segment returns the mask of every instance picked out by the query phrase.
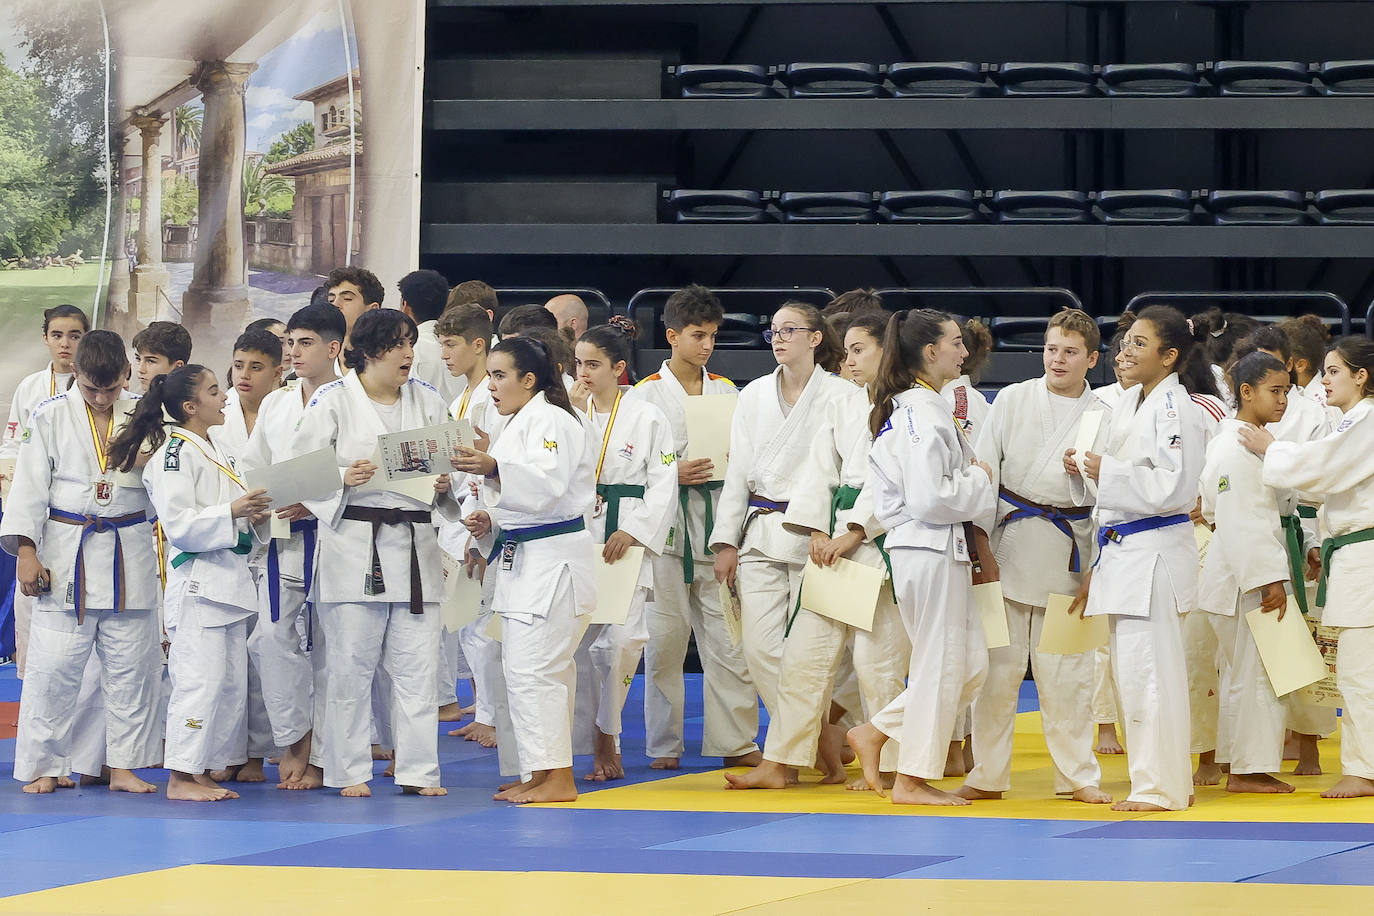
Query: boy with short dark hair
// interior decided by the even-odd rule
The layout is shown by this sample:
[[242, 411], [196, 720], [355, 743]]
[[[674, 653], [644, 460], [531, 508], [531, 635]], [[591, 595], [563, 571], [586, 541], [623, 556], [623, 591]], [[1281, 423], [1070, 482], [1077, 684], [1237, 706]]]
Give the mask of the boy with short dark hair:
[[132, 338], [132, 345], [136, 359], [136, 372], [141, 390], [146, 392], [151, 381], [158, 375], [164, 375], [189, 362], [192, 350], [192, 339], [188, 330], [180, 324], [168, 321], [154, 321]]
[[448, 404], [460, 391], [457, 379], [448, 372], [441, 358], [440, 347], [435, 335], [435, 324], [444, 310], [449, 289], [447, 281], [438, 271], [421, 269], [413, 271], [402, 278], [398, 284], [401, 295], [401, 310], [415, 321], [418, 335], [414, 348], [414, 360], [411, 367], [411, 376], [426, 382], [435, 388]]

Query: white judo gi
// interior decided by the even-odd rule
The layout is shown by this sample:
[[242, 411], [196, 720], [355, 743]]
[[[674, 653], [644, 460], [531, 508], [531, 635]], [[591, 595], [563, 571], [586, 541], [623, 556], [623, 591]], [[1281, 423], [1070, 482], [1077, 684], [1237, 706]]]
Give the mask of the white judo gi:
[[[680, 488], [663, 554], [652, 559], [653, 601], [645, 606], [650, 639], [645, 649], [645, 694], [646, 756], [680, 758], [684, 753], [683, 723], [685, 699], [683, 668], [690, 638], [694, 633], [703, 671], [703, 757], [735, 757], [757, 750], [758, 698], [741, 649], [729, 638], [708, 548], [722, 481]], [[687, 459], [688, 445], [685, 407], [688, 395], [665, 361], [659, 371], [641, 380], [634, 390], [661, 410], [671, 424], [678, 463]], [[702, 370], [702, 395], [735, 393], [735, 387], [729, 380]]]
[[[84, 399], [73, 389], [46, 400], [28, 414], [14, 479], [0, 527], [0, 542], [6, 551], [17, 555], [20, 536], [34, 542], [40, 562], [51, 572], [51, 590], [35, 598], [29, 644], [30, 662], [23, 685], [15, 755], [15, 777], [26, 782], [44, 776], [61, 777], [74, 771], [99, 775], [100, 757], [112, 767], [126, 769], [152, 766], [162, 755], [155, 719], [160, 657], [157, 603], [156, 551], [150, 523], [154, 513], [142, 486], [100, 466], [94, 429]], [[90, 724], [79, 735], [74, 725], [82, 708], [91, 710]], [[97, 480], [110, 482], [108, 503], [97, 503]], [[130, 400], [126, 397], [115, 403], [116, 417]], [[104, 694], [103, 708], [91, 692]], [[89, 673], [93, 651], [99, 663]]]
[[1075, 595], [1093, 557], [1091, 508], [1075, 502], [1062, 456], [1074, 444], [1080, 423], [1088, 410], [1105, 413], [1094, 451], [1100, 450], [1110, 428], [1110, 407], [1085, 386], [1081, 395], [1072, 399], [1052, 394], [1043, 377], [1014, 384], [999, 392], [975, 445], [979, 458], [991, 466], [999, 493], [996, 527], [989, 536], [1000, 573], [1011, 645], [989, 651], [989, 671], [972, 711], [975, 766], [966, 779], [969, 785], [988, 792], [1004, 792], [1011, 788], [1012, 743], [1019, 691], [1029, 659], [1039, 700], [1044, 738], [1053, 763], [1056, 793], [1067, 793], [1100, 784], [1100, 768], [1093, 752], [1095, 722], [1090, 712], [1095, 684], [1095, 651], [1071, 656], [1040, 653], [1037, 649], [1049, 593]]
[[891, 557], [895, 595], [912, 647], [907, 688], [871, 720], [882, 733], [901, 742], [897, 772], [925, 780], [942, 779], [956, 717], [972, 700], [987, 674], [987, 646], [972, 591], [970, 556], [965, 522], [990, 530], [995, 506], [995, 491], [984, 470], [970, 465], [975, 453], [950, 413], [948, 403], [930, 388], [916, 387], [896, 396], [892, 416], [873, 443], [868, 484], [876, 518], [887, 530], [886, 545]]
[[[881, 590], [870, 630], [862, 630], [796, 605], [788, 611], [789, 620], [780, 665], [776, 709], [772, 714], [765, 750], [766, 759], [792, 766], [812, 766], [823, 725], [829, 721], [832, 698], [862, 720], [888, 705], [904, 688], [911, 649], [889, 585]], [[783, 521], [784, 527], [808, 540], [814, 530], [835, 538], [848, 532], [851, 524], [862, 528], [864, 539], [846, 558], [887, 572], [887, 562], [880, 544], [886, 529], [875, 519], [871, 500], [864, 488], [872, 439], [868, 424], [870, 406], [865, 389], [854, 388], [852, 394], [829, 401], [813, 434], [810, 452], [800, 468]], [[883, 750], [883, 771], [896, 770], [898, 743], [889, 741]], [[857, 696], [841, 698], [845, 681], [842, 664], [855, 682]], [[852, 644], [852, 664], [845, 665], [847, 645]]]
[[945, 384], [940, 392], [949, 404], [956, 420], [970, 442], [975, 442], [992, 407], [984, 394], [974, 386], [969, 376], [965, 374]]
[[[1128, 799], [1179, 811], [1187, 807], [1192, 788], [1189, 731], [1188, 681], [1179, 616], [1196, 605], [1198, 553], [1188, 514], [1196, 505], [1198, 482], [1212, 429], [1173, 373], [1160, 382], [1142, 402], [1138, 391], [1127, 390], [1113, 412], [1108, 449], [1101, 459], [1095, 514], [1100, 541], [1108, 536], [1092, 575], [1086, 615], [1110, 615], [1109, 648], [1128, 746], [1132, 790]], [[1139, 522], [1156, 526], [1168, 518], [1177, 523], [1126, 534], [1115, 530]], [[1074, 496], [1081, 500], [1085, 492], [1083, 478], [1073, 477]]]
[[[1374, 401], [1366, 398], [1346, 412], [1332, 434], [1305, 444], [1274, 442], [1264, 458], [1263, 481], [1267, 486], [1291, 488], [1324, 496], [1323, 516], [1330, 535], [1322, 547], [1326, 591], [1322, 614], [1323, 625], [1340, 628], [1337, 659], [1337, 681], [1345, 702], [1342, 720], [1341, 761], [1343, 774], [1374, 780], [1374, 605], [1369, 596], [1374, 593], [1374, 446]], [[1347, 540], [1363, 535], [1371, 540]]]
[[[523, 774], [572, 766], [571, 728], [576, 686], [574, 654], [596, 602], [592, 536], [586, 531], [584, 516], [593, 508], [597, 445], [585, 420], [549, 403], [540, 392], [510, 417], [488, 453], [498, 462], [498, 477], [482, 480], [481, 497], [503, 542], [487, 574], [496, 573], [491, 607], [501, 618], [503, 663], [510, 719]], [[497, 745], [507, 742], [511, 735], [501, 734]]]
[[455, 398], [460, 396], [465, 386], [463, 379], [450, 374], [442, 359], [441, 346], [435, 334], [436, 320], [431, 319], [417, 324], [418, 335], [414, 347], [414, 358], [409, 376], [432, 385], [446, 403], [452, 402]]
[[172, 642], [167, 669], [173, 686], [167, 713], [165, 767], [192, 775], [246, 762], [247, 643], [248, 619], [257, 613], [257, 591], [247, 558], [254, 541], [248, 521], [231, 517], [230, 504], [246, 492], [236, 469], [236, 461], [207, 440], [179, 426], [169, 426], [167, 439], [150, 457], [142, 477], [167, 539], [168, 571], [164, 602], [165, 625]]
[[830, 402], [855, 398], [856, 386], [815, 366], [796, 403], [787, 409], [781, 396], [782, 366], [749, 384], [741, 393], [732, 422], [730, 459], [710, 540], [712, 545], [724, 544], [736, 547], [739, 553], [736, 580], [742, 615], [742, 647], [752, 680], [770, 714], [777, 709], [778, 674], [787, 622], [796, 606], [802, 570], [808, 555], [808, 539], [783, 527], [783, 516], [794, 491], [795, 471], [806, 461], [814, 432]]
[[[440, 625], [438, 605], [443, 593], [442, 564], [431, 509], [456, 519], [458, 509], [450, 494], [422, 501], [390, 490], [366, 490], [344, 486], [329, 499], [306, 504], [319, 521], [317, 570], [311, 595], [326, 641], [325, 658], [328, 699], [325, 715], [324, 782], [329, 787], [350, 787], [371, 780], [371, 693], [379, 666], [389, 689], [396, 785], [410, 787], [438, 787], [440, 778], [437, 754], [437, 678]], [[402, 387], [394, 405], [374, 405], [355, 372], [319, 388], [302, 414], [291, 447], [295, 456], [326, 447], [334, 448], [341, 471], [357, 460], [374, 458], [378, 435], [443, 423], [448, 407], [430, 385], [412, 377]], [[364, 514], [377, 515], [376, 520], [349, 517]]]

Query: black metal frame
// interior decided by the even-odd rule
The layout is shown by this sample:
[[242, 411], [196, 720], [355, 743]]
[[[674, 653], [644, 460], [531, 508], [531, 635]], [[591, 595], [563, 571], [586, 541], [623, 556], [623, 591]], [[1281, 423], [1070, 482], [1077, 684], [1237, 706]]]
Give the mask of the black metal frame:
[[1300, 291], [1228, 291], [1217, 292], [1201, 291], [1151, 291], [1138, 294], [1127, 303], [1126, 310], [1137, 311], [1149, 305], [1177, 305], [1181, 303], [1201, 304], [1202, 308], [1190, 309], [1195, 313], [1213, 305], [1230, 302], [1253, 301], [1267, 301], [1271, 302], [1299, 300], [1333, 305], [1338, 313], [1344, 335], [1351, 332], [1351, 313], [1348, 304], [1337, 294], [1326, 291], [1304, 290]]

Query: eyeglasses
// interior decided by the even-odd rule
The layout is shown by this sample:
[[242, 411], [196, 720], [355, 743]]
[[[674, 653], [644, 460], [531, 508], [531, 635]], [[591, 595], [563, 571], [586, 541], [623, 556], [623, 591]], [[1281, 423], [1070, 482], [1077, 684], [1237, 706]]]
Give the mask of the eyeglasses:
[[776, 330], [770, 329], [763, 331], [762, 336], [766, 343], [770, 344], [776, 339], [781, 339], [784, 343], [791, 340], [795, 332], [800, 331], [810, 333], [815, 329], [788, 326]]

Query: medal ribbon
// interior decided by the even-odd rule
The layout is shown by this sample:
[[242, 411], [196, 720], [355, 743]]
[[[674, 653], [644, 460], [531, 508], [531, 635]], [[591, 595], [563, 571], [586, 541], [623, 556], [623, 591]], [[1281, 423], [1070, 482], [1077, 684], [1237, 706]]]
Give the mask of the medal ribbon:
[[246, 492], [247, 488], [240, 477], [230, 468], [223, 464], [213, 457], [197, 442], [178, 432], [172, 432], [168, 438], [181, 440], [194, 446], [204, 457], [218, 468]]
[[[596, 468], [595, 482], [599, 482], [614, 424], [623, 392], [618, 391], [609, 418]], [[588, 406], [594, 411], [595, 407], [594, 400]]]
[[111, 414], [106, 433], [106, 439], [103, 445], [100, 439], [93, 412], [87, 403], [86, 408], [89, 429], [92, 439], [93, 445], [102, 477], [108, 472], [109, 460], [107, 451], [108, 441], [112, 434], [114, 419], [113, 408], [111, 408]]
[[465, 389], [460, 401], [455, 419], [459, 419], [464, 418], [468, 409], [473, 390], [470, 386]]

